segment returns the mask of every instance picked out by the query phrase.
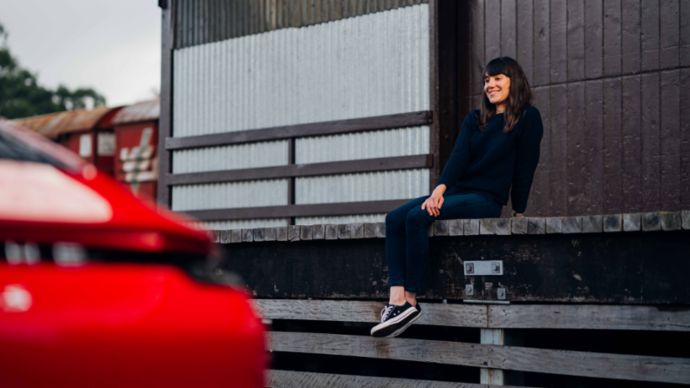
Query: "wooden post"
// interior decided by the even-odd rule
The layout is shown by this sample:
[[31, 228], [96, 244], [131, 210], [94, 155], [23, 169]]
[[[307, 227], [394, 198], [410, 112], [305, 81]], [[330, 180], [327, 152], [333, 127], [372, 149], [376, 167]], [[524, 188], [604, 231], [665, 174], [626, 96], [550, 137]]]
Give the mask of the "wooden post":
[[[500, 386], [504, 385], [504, 374], [502, 369], [480, 368], [480, 383]], [[480, 334], [480, 344], [497, 345], [504, 345], [505, 339], [505, 334], [503, 329], [481, 329]]]

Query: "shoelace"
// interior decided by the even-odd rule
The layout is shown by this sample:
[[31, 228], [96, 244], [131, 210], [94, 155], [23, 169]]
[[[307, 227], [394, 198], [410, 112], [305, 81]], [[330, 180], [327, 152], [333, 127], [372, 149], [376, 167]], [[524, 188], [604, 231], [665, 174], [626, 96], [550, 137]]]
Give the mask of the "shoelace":
[[386, 305], [382, 311], [381, 314], [381, 322], [383, 322], [388, 319], [389, 315], [394, 311], [395, 307], [394, 305]]

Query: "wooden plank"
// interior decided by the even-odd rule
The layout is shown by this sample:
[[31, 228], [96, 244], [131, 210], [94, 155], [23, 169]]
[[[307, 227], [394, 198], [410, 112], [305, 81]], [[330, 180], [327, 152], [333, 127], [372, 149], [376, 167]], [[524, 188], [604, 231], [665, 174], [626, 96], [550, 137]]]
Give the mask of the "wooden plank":
[[565, 82], [567, 79], [568, 60], [567, 53], [567, 48], [568, 44], [567, 39], [567, 6], [565, 0], [551, 0], [550, 6], [550, 83], [557, 83]]
[[567, 3], [567, 23], [566, 38], [567, 46], [566, 50], [567, 62], [567, 81], [583, 80], [585, 74], [585, 59], [584, 6], [584, 0], [569, 0]]
[[521, 65], [529, 81], [533, 86], [534, 78], [534, 51], [533, 47], [535, 38], [533, 28], [533, 0], [517, 0], [517, 29], [516, 33], [517, 37], [517, 60]]
[[514, 329], [569, 329], [659, 331], [673, 331], [686, 332], [690, 331], [690, 309], [666, 310], [651, 306], [593, 305], [494, 305], [488, 307], [488, 326], [493, 328]]
[[602, 19], [602, 11], [603, 7], [602, 0], [585, 0], [584, 7], [584, 21], [585, 25], [584, 32], [585, 72], [585, 78], [599, 78], [603, 73], [603, 53], [604, 49], [601, 42], [606, 38], [604, 23]]
[[484, 0], [485, 14], [483, 25], [485, 38], [485, 48], [486, 62], [502, 55], [501, 50], [501, 42], [500, 23], [499, 19], [501, 14], [501, 0]]
[[548, 84], [550, 79], [550, 4], [549, 0], [534, 0], [534, 21], [533, 30], [535, 31], [534, 42], [534, 77], [531, 81], [533, 82], [533, 86], [540, 86]]
[[603, 190], [603, 196], [602, 201], [603, 213], [619, 213], [623, 211], [623, 204], [625, 200], [623, 189], [623, 173], [624, 169], [623, 160], [623, 151], [622, 118], [621, 114], [622, 104], [622, 82], [620, 78], [604, 79], [603, 86], [603, 123], [600, 129], [603, 136], [603, 179], [606, 184], [601, 186]]
[[550, 108], [551, 112], [550, 131], [550, 143], [545, 145], [549, 149], [551, 166], [549, 170], [551, 186], [551, 206], [552, 216], [567, 214], [567, 160], [566, 156], [568, 143], [567, 134], [567, 127], [568, 123], [567, 116], [568, 109], [567, 92], [567, 88], [563, 85], [550, 87]]
[[161, 80], [160, 103], [159, 128], [159, 137], [157, 142], [158, 164], [159, 171], [162, 173], [157, 186], [157, 202], [166, 207], [170, 207], [170, 189], [167, 184], [163, 175], [171, 171], [171, 153], [165, 149], [165, 139], [172, 136], [172, 108], [173, 50], [175, 25], [173, 19], [178, 12], [178, 2], [170, 0], [167, 9], [162, 10], [161, 35], [162, 52], [161, 63]]
[[659, 14], [660, 20], [660, 25], [659, 38], [660, 42], [659, 61], [660, 67], [664, 69], [674, 68], [679, 65], [680, 24], [679, 15], [680, 9], [679, 0], [664, 0], [659, 2], [660, 6]]
[[551, 164], [549, 145], [551, 140], [550, 135], [552, 129], [550, 123], [551, 123], [549, 93], [549, 88], [545, 87], [533, 88], [534, 96], [534, 100], [533, 104], [538, 108], [541, 114], [544, 129], [540, 152], [540, 161], [535, 173], [533, 185], [529, 198], [528, 207], [528, 212], [529, 216], [538, 215], [542, 216], [552, 214], [550, 205], [551, 187], [549, 179]]
[[234, 144], [301, 137], [328, 135], [346, 133], [351, 133], [394, 128], [427, 125], [431, 123], [431, 113], [427, 111], [416, 112], [354, 119], [302, 124], [279, 127], [256, 129], [205, 135], [174, 138], [169, 137], [165, 139], [165, 149], [172, 150], [212, 146]]
[[622, 21], [621, 44], [622, 70], [624, 74], [638, 73], [641, 69], [641, 31], [640, 0], [621, 0], [621, 17]]
[[681, 1], [680, 4], [679, 14], [680, 24], [680, 39], [679, 66], [690, 66], [690, 2], [685, 1]]
[[500, 41], [501, 55], [516, 58], [517, 54], [517, 41], [516, 43], [517, 36], [516, 15], [517, 13], [515, 0], [502, 0], [500, 3]]
[[[269, 299], [256, 299], [254, 302], [263, 316], [270, 319], [308, 320], [329, 321], [343, 321], [345, 316], [348, 322], [369, 322], [373, 324], [379, 321], [383, 303], [375, 301], [352, 301]], [[423, 303], [422, 307], [424, 311], [423, 316], [415, 323], [422, 325], [432, 325], [481, 328], [487, 326], [487, 311], [485, 306], [478, 305]]]
[[431, 152], [434, 154], [434, 168], [430, 171], [429, 178], [430, 191], [440, 175], [441, 163], [440, 158], [441, 126], [440, 117], [442, 113], [441, 86], [441, 58], [439, 58], [441, 51], [440, 44], [440, 19], [439, 0], [430, 0], [428, 7], [429, 38], [428, 42], [430, 51], [429, 64], [429, 85], [430, 107], [434, 119], [429, 131], [429, 144]]
[[[603, 203], [604, 192], [610, 183], [604, 180], [604, 139], [605, 133], [616, 129], [603, 128], [604, 102], [603, 81], [598, 80], [596, 81], [590, 81], [585, 83], [585, 118], [582, 130], [584, 137], [582, 141], [583, 145], [584, 162], [588, 167], [584, 188], [587, 198], [587, 205], [585, 211], [588, 214], [594, 214], [609, 213], [613, 211], [604, 210]], [[620, 158], [620, 153], [616, 157]]]
[[661, 203], [660, 198], [661, 182], [660, 178], [661, 166], [661, 155], [659, 119], [660, 105], [659, 96], [660, 98], [660, 73], [656, 73], [645, 74], [641, 76], [641, 95], [642, 119], [640, 123], [642, 132], [642, 184], [643, 190], [641, 199], [643, 211], [655, 211], [660, 209]]
[[623, 156], [622, 161], [623, 165], [622, 176], [623, 183], [624, 201], [623, 211], [630, 212], [637, 212], [643, 210], [642, 191], [643, 193], [642, 178], [642, 154], [641, 101], [641, 76], [623, 77], [622, 84], [622, 116]]
[[659, 5], [659, 1], [641, 1], [641, 15], [645, 15], [641, 19], [641, 67], [642, 71], [655, 70], [659, 68], [659, 49], [660, 45], [659, 38], [660, 22]]
[[682, 207], [690, 210], [690, 110], [685, 108], [684, 102], [690, 100], [690, 69], [685, 68], [680, 71], [680, 80], [679, 84], [680, 90], [680, 97], [678, 102], [680, 113], [679, 119], [681, 136], [680, 139], [680, 153], [681, 157], [680, 176], [681, 200]]
[[326, 216], [337, 215], [362, 214], [371, 214], [386, 213], [407, 202], [407, 200], [382, 200], [380, 201], [310, 204], [256, 207], [215, 209], [182, 211], [182, 213], [201, 221], [245, 219], [277, 218], [292, 217]]
[[619, 75], [621, 72], [622, 44], [621, 37], [622, 25], [621, 4], [620, 0], [609, 0], [604, 3], [604, 33], [603, 37], [604, 61], [604, 75]]
[[[492, 385], [452, 382], [447, 382], [435, 380], [418, 380], [397, 378], [349, 375], [311, 372], [276, 370], [269, 370], [268, 383], [270, 387], [285, 387], [289, 388], [316, 387], [350, 388], [372, 388], [376, 387], [405, 388], [486, 388], [497, 387], [496, 385]], [[509, 387], [511, 386], [499, 385], [502, 387]]]
[[413, 361], [531, 372], [638, 381], [678, 383], [685, 383], [690, 380], [690, 358], [657, 357], [530, 348], [402, 338], [384, 339], [365, 336], [314, 333], [272, 332], [270, 336], [270, 351], [275, 351]]
[[680, 130], [680, 105], [676, 102], [680, 100], [680, 70], [660, 72], [660, 94], [662, 103], [660, 105], [660, 148], [661, 166], [660, 182], [661, 210], [682, 210], [680, 199], [681, 154], [680, 141], [682, 137]]
[[366, 172], [422, 168], [428, 168], [432, 166], [432, 155], [413, 155], [407, 156], [384, 158], [365, 159], [346, 161], [290, 165], [218, 171], [180, 174], [168, 174], [166, 179], [167, 185], [175, 185], [254, 180], [327, 175], [361, 172]]
[[[664, 309], [651, 306], [540, 304], [500, 305], [422, 303], [423, 316], [414, 324], [457, 327], [504, 329], [571, 329], [604, 330], [666, 331], [690, 332], [690, 309]], [[343, 321], [351, 322], [377, 322], [383, 303], [376, 301], [351, 301], [288, 299], [255, 299], [254, 303], [265, 318], [287, 320]]]
[[586, 140], [584, 113], [585, 109], [585, 90], [584, 83], [577, 83], [567, 84], [567, 109], [563, 113], [567, 114], [566, 139], [565, 157], [567, 182], [567, 215], [574, 215], [587, 214], [590, 197], [592, 193], [588, 180], [592, 170], [591, 162], [584, 150], [584, 144]]
[[[498, 329], [480, 329], [480, 343], [487, 345], [505, 345], [505, 334], [504, 330]], [[503, 385], [504, 381], [504, 371], [499, 369], [481, 368], [480, 371], [480, 383], [485, 384], [490, 384]]]
[[[469, 75], [469, 96], [478, 96], [482, 94], [482, 70], [486, 62], [484, 36], [484, 1], [476, 0], [468, 1], [470, 9], [470, 46], [468, 71]], [[478, 105], [471, 103], [471, 109], [476, 109]]]

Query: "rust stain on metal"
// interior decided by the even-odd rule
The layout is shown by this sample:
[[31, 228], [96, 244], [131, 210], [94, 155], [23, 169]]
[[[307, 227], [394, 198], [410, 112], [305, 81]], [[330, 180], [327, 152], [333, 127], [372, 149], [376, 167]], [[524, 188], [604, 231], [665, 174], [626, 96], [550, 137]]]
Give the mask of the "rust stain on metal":
[[63, 134], [75, 132], [91, 130], [108, 114], [119, 108], [103, 107], [98, 107], [93, 109], [83, 109], [71, 111], [58, 112], [15, 120], [15, 122], [31, 129], [49, 138], [54, 139]]

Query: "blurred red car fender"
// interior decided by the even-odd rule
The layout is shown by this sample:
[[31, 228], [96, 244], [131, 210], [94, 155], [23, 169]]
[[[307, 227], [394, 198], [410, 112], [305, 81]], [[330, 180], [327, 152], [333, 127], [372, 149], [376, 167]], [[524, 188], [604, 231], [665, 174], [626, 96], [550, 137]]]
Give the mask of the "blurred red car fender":
[[4, 120], [0, 122], [0, 387], [264, 387], [267, 361], [264, 326], [253, 308], [247, 292], [236, 287], [229, 287], [207, 272], [215, 248], [208, 232], [193, 228], [178, 216], [143, 202], [117, 183], [66, 151]]

